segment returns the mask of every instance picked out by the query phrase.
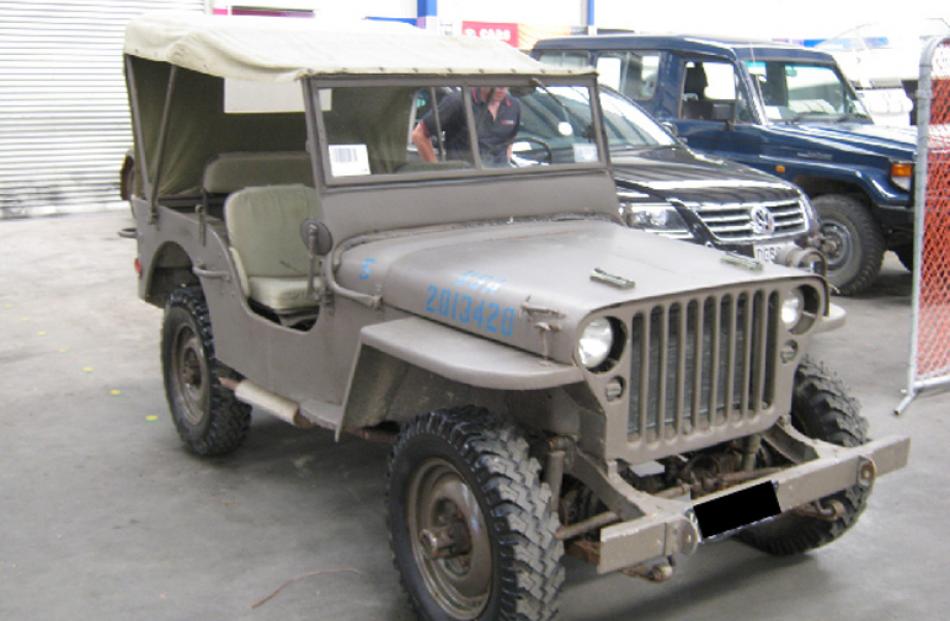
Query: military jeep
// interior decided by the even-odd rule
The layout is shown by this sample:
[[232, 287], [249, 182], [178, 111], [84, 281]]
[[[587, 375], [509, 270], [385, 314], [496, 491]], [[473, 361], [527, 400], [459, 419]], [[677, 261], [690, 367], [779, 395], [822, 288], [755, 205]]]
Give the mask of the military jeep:
[[[248, 432], [252, 408], [302, 428], [318, 427], [392, 444], [386, 503], [393, 558], [415, 610], [424, 619], [551, 619], [556, 615], [565, 552], [611, 571], [661, 580], [671, 577], [674, 557], [691, 554], [702, 542], [733, 535], [769, 553], [796, 554], [833, 540], [855, 522], [877, 477], [906, 464], [907, 438], [866, 439], [866, 424], [838, 381], [806, 356], [810, 337], [830, 325], [828, 284], [816, 274], [654, 236], [621, 225], [593, 70], [545, 67], [501, 43], [437, 36], [390, 25], [320, 26], [312, 21], [160, 14], [132, 20], [127, 30], [124, 54], [142, 193], [133, 197], [140, 297], [165, 310], [160, 349], [168, 405], [181, 440], [196, 455], [220, 455], [237, 449]], [[446, 158], [441, 130], [433, 132], [437, 161], [422, 161], [410, 142], [420, 99], [435, 101], [437, 91], [469, 92], [507, 86], [512, 96], [547, 111], [548, 122], [532, 129], [537, 148], [520, 152], [517, 166], [486, 166], [478, 148]], [[471, 97], [461, 97], [470, 146], [479, 144]], [[553, 146], [572, 157], [547, 158]]]

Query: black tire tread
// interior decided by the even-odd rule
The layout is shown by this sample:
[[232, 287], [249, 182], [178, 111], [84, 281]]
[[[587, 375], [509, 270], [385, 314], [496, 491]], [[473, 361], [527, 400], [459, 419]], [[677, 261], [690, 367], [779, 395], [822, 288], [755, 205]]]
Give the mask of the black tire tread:
[[829, 209], [838, 212], [838, 219], [847, 220], [854, 228], [859, 239], [854, 241], [860, 244], [863, 257], [858, 271], [848, 282], [837, 282], [831, 273], [829, 277], [835, 285], [840, 295], [848, 296], [857, 294], [865, 290], [873, 283], [880, 271], [886, 246], [883, 233], [867, 208], [860, 200], [846, 194], [826, 194], [817, 197], [812, 201], [815, 208], [819, 213], [819, 218], [824, 219], [822, 212]]
[[[800, 364], [796, 372], [792, 406], [792, 421], [795, 428], [811, 437], [845, 447], [859, 446], [867, 441], [868, 422], [860, 415], [858, 402], [850, 396], [842, 381], [823, 365], [806, 356]], [[822, 546], [836, 540], [854, 525], [865, 508], [870, 491], [856, 485], [826, 497], [841, 502], [845, 509], [844, 515], [833, 521], [823, 520], [790, 512], [769, 523], [743, 531], [737, 536], [741, 541], [767, 553], [778, 556], [797, 555]]]
[[234, 373], [216, 360], [210, 316], [201, 288], [196, 286], [175, 289], [169, 296], [166, 305], [166, 317], [172, 308], [181, 308], [193, 318], [198, 329], [212, 377], [210, 393], [210, 421], [207, 431], [197, 438], [190, 435], [181, 415], [177, 413], [169, 382], [166, 354], [167, 325], [163, 325], [162, 344], [162, 359], [166, 388], [166, 394], [178, 434], [189, 450], [198, 455], [208, 457], [225, 455], [239, 448], [245, 440], [250, 427], [251, 406], [237, 400], [232, 392], [217, 382], [217, 378], [224, 376], [234, 377]]
[[[447, 441], [471, 469], [490, 507], [489, 515], [502, 557], [501, 570], [500, 618], [512, 621], [548, 621], [557, 615], [557, 600], [564, 580], [563, 545], [554, 535], [559, 525], [557, 518], [549, 509], [550, 489], [540, 481], [540, 467], [536, 459], [529, 457], [529, 446], [518, 430], [481, 408], [470, 406], [449, 410], [438, 410], [418, 416], [404, 428], [392, 452], [388, 477], [391, 482], [396, 457], [414, 437], [423, 434], [436, 436]], [[422, 609], [400, 571], [402, 584], [416, 613], [424, 619]], [[391, 516], [388, 521], [391, 547], [395, 556]]]

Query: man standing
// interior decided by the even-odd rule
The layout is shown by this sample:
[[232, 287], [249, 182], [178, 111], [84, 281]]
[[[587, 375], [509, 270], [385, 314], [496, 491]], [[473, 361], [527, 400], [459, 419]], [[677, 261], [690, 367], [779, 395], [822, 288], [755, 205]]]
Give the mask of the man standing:
[[[521, 112], [520, 103], [508, 94], [508, 87], [478, 87], [470, 90], [471, 103], [474, 116], [480, 156], [484, 165], [496, 167], [508, 165], [511, 157], [512, 145], [519, 127]], [[469, 161], [470, 144], [461, 91], [446, 96], [438, 106], [438, 120], [444, 135], [444, 142], [448, 159]], [[436, 162], [437, 158], [430, 137], [436, 132], [435, 111], [433, 107], [420, 121], [413, 130], [411, 137], [423, 161]]]

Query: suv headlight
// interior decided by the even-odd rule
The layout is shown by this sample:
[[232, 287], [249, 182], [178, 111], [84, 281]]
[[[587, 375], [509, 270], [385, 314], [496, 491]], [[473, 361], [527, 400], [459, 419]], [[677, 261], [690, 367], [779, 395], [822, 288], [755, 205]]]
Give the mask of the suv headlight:
[[594, 369], [604, 363], [613, 348], [614, 340], [614, 332], [610, 322], [607, 318], [596, 318], [589, 322], [583, 330], [577, 344], [576, 352], [578, 361], [587, 369]]
[[910, 192], [914, 171], [914, 166], [913, 162], [891, 162], [890, 179], [896, 186], [906, 191]]
[[692, 235], [684, 221], [673, 205], [665, 202], [661, 203], [622, 203], [622, 210], [623, 218], [627, 225], [633, 228], [641, 229], [679, 238], [691, 239]]

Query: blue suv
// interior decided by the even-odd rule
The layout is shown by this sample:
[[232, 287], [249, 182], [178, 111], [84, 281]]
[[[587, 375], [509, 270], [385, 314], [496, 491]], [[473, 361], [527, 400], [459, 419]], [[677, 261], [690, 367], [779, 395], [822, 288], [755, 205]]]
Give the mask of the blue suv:
[[822, 249], [827, 256], [830, 280], [842, 294], [855, 294], [867, 288], [879, 273], [884, 251], [893, 249], [906, 267], [912, 268], [914, 215], [912, 186], [915, 151], [915, 130], [876, 126], [830, 54], [791, 45], [680, 36], [610, 35], [569, 37], [539, 41], [531, 54], [546, 63], [596, 65], [602, 81], [634, 100], [663, 123], [675, 128], [681, 139], [697, 151], [746, 164], [796, 183], [810, 198], [821, 219]]

